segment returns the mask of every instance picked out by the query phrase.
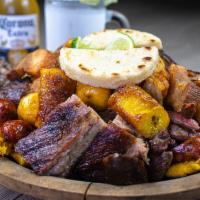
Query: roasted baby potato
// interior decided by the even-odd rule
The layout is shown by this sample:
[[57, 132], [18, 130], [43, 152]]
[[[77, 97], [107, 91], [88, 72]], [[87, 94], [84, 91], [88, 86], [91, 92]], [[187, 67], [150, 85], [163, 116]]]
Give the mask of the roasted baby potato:
[[40, 73], [40, 69], [45, 68], [59, 67], [59, 63], [58, 60], [57, 55], [47, 50], [43, 49], [39, 49], [29, 54], [17, 65], [15, 69], [16, 73], [19, 73], [19, 76], [22, 76], [24, 72], [24, 74], [28, 74], [34, 77], [39, 77]]
[[151, 76], [144, 81], [144, 83], [143, 88], [154, 98], [162, 105], [165, 98], [167, 95], [169, 87], [169, 77], [168, 73], [165, 68], [165, 64], [163, 60], [160, 57], [159, 62], [155, 71]]
[[168, 127], [169, 123], [169, 118], [168, 114], [165, 110], [160, 104], [141, 88], [137, 86], [126, 86], [121, 88], [111, 96], [108, 103], [110, 108], [117, 112], [118, 114], [128, 122], [135, 128], [137, 132], [146, 138], [150, 138], [164, 130]]
[[33, 130], [32, 126], [28, 123], [22, 120], [11, 120], [4, 123], [1, 128], [1, 133], [3, 137], [5, 142], [11, 143], [14, 144], [18, 142], [21, 139], [28, 135]]
[[33, 125], [35, 125], [36, 120], [38, 112], [39, 112], [39, 95], [36, 91], [36, 93], [31, 93], [25, 96], [20, 100], [17, 111], [19, 118], [24, 120], [32, 124]]
[[3, 142], [1, 143], [0, 144], [0, 156], [7, 156], [11, 153], [13, 146], [11, 143]]
[[111, 90], [102, 88], [99, 88], [83, 84], [79, 82], [77, 84], [76, 93], [83, 102], [88, 105], [99, 111], [102, 110], [106, 109], [107, 107], [108, 100], [111, 94]]
[[37, 124], [36, 122], [37, 127], [41, 127], [39, 126], [45, 121], [45, 117], [59, 104], [65, 101], [72, 94], [74, 86], [74, 81], [71, 81], [65, 74], [61, 69], [55, 68], [51, 68], [53, 69], [42, 69], [40, 73], [41, 73], [40, 82], [39, 103], [39, 111], [37, 119]]
[[192, 161], [180, 163], [174, 164], [169, 168], [166, 174], [167, 177], [174, 178], [182, 177], [192, 174], [196, 173], [200, 171], [200, 159], [196, 160], [198, 161]]
[[10, 156], [20, 165], [26, 167], [28, 166], [27, 162], [25, 160], [22, 155], [18, 154], [20, 153], [12, 152]]
[[0, 99], [0, 125], [2, 125], [5, 121], [15, 119], [17, 119], [17, 112], [15, 104], [12, 101], [4, 99]]

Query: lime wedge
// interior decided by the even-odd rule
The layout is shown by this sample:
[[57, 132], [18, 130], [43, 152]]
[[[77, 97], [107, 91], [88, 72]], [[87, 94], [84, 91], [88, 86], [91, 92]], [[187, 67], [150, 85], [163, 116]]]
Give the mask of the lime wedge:
[[74, 48], [79, 48], [79, 44], [81, 40], [81, 37], [77, 36], [79, 37], [74, 38], [72, 41], [71, 47]]
[[106, 47], [106, 50], [127, 50], [132, 49], [134, 45], [133, 46], [133, 42], [132, 39], [125, 35], [123, 35], [117, 39], [111, 43], [111, 44]]
[[[101, 0], [80, 0], [81, 3], [93, 6], [96, 6], [100, 4]], [[107, 6], [113, 3], [117, 3], [119, 1], [117, 0], [103, 0], [105, 6]]]
[[96, 6], [100, 3], [100, 0], [80, 0], [81, 3], [89, 5]]
[[102, 50], [106, 49], [119, 50], [124, 50], [134, 48], [134, 42], [132, 39], [132, 38], [125, 34], [114, 30], [108, 30], [100, 32], [96, 33], [93, 33], [83, 38], [79, 44], [79, 48], [90, 49]]

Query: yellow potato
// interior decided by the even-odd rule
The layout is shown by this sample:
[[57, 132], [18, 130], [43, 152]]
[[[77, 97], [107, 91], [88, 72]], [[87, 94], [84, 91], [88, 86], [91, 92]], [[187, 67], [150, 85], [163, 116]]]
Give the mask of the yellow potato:
[[23, 166], [28, 166], [27, 162], [25, 160], [22, 156], [23, 155], [18, 154], [20, 153], [13, 152], [13, 154], [12, 152], [10, 156], [20, 165]]
[[97, 110], [103, 110], [107, 108], [107, 106], [108, 100], [111, 94], [111, 90], [102, 88], [99, 88], [83, 84], [79, 82], [77, 84], [76, 93], [83, 102]]
[[166, 174], [166, 176], [172, 178], [183, 177], [191, 174], [196, 173], [200, 171], [200, 159], [196, 160], [198, 161], [192, 161], [180, 163], [175, 164], [171, 166], [168, 170]]
[[13, 145], [9, 143], [5, 142], [2, 142], [0, 145], [0, 156], [7, 156], [11, 153]]
[[38, 93], [31, 93], [23, 97], [20, 101], [17, 111], [19, 118], [32, 124], [35, 125], [36, 120], [39, 109], [39, 97]]

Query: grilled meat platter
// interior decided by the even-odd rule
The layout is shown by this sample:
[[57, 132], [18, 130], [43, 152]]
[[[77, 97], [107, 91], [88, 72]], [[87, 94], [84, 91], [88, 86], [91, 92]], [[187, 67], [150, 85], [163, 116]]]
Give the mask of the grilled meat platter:
[[200, 171], [200, 76], [198, 72], [190, 71], [185, 67], [178, 64], [164, 52], [161, 40], [152, 34], [129, 29], [121, 29], [117, 30], [107, 30], [89, 35], [84, 38], [77, 37], [69, 40], [54, 52], [43, 49], [39, 49], [29, 54], [18, 64], [12, 68], [4, 62], [0, 62], [1, 73], [0, 78], [0, 156], [7, 157], [22, 166], [29, 168], [40, 176], [46, 175], [78, 180], [112, 184], [117, 185], [127, 185], [158, 181], [186, 176]]

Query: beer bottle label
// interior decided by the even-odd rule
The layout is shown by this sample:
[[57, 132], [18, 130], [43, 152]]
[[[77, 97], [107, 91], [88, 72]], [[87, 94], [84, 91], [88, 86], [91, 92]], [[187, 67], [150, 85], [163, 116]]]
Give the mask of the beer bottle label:
[[16, 53], [20, 54], [19, 49], [22, 53], [26, 52], [29, 52], [35, 50], [39, 45], [40, 41], [39, 34], [39, 30], [38, 15], [34, 14], [29, 14], [31, 15], [0, 15], [0, 57], [6, 57], [8, 60], [8, 55], [10, 51], [15, 52], [11, 57]]

